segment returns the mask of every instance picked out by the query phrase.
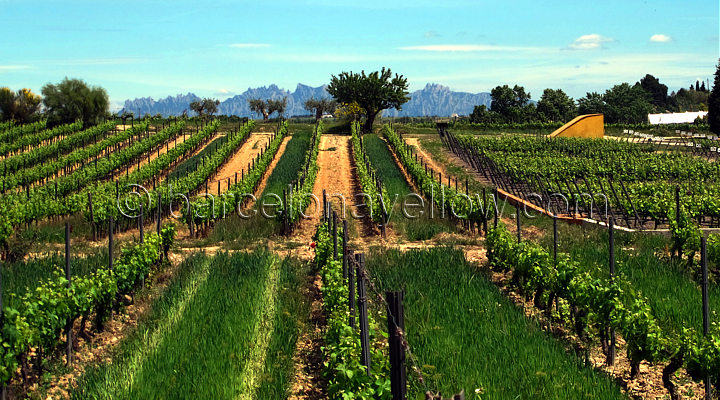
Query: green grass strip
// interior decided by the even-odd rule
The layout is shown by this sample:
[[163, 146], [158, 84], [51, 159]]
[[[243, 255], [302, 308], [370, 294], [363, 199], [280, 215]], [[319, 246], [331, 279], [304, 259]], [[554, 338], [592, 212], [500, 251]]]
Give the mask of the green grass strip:
[[[464, 389], [469, 398], [474, 398], [476, 392], [482, 393], [481, 399], [619, 399], [623, 397], [618, 386], [609, 378], [582, 364], [581, 360], [566, 353], [564, 346], [525, 317], [524, 313], [503, 296], [497, 287], [466, 261], [461, 251], [448, 248], [425, 250], [373, 252], [368, 259], [368, 268], [378, 284], [378, 290], [405, 290], [405, 318], [408, 340], [429, 388], [447, 395]], [[425, 388], [409, 371], [410, 390], [408, 398], [422, 398]]]
[[255, 315], [256, 323], [252, 333], [251, 337], [255, 338], [254, 344], [251, 349], [248, 362], [244, 366], [240, 375], [240, 395], [236, 398], [243, 399], [254, 399], [257, 390], [260, 384], [260, 376], [265, 359], [266, 352], [273, 332], [275, 319], [273, 318], [276, 306], [278, 282], [280, 273], [279, 261], [274, 258], [269, 266], [269, 272], [265, 284], [265, 289], [262, 296], [261, 302], [262, 306]]

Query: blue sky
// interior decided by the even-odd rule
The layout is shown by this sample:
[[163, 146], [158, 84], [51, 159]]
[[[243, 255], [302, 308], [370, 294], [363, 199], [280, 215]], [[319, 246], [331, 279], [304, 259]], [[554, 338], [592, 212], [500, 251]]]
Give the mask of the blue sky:
[[127, 98], [150, 96], [155, 98], [189, 92], [223, 99], [252, 87], [274, 84], [293, 91], [298, 82], [318, 87], [340, 71], [374, 70], [386, 66], [408, 78], [411, 91], [438, 82], [459, 91], [482, 92], [500, 84], [522, 84], [537, 100], [545, 87], [561, 88], [576, 99], [589, 91], [602, 91], [619, 82], [635, 82], [649, 72], [673, 89], [687, 86], [694, 80], [711, 78], [720, 55], [718, 0], [676, 1], [626, 1], [607, 0], [600, 2], [560, 1], [467, 1], [457, 0], [373, 1], [311, 0], [264, 2], [256, 1], [86, 1], [0, 0], [0, 86], [27, 87], [38, 93], [44, 84], [72, 76], [106, 88], [115, 107]]

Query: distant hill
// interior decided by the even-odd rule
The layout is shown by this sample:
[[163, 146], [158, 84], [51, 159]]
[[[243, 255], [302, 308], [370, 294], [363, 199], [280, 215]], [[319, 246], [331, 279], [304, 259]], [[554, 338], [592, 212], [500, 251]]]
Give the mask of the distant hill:
[[[472, 112], [474, 106], [484, 104], [489, 107], [491, 99], [489, 93], [480, 93], [476, 94], [451, 91], [448, 87], [437, 84], [428, 84], [421, 90], [410, 93], [411, 100], [405, 104], [400, 111], [393, 109], [384, 111], [383, 116], [449, 116], [455, 113], [462, 115], [467, 115]], [[224, 100], [219, 106], [219, 114], [258, 117], [250, 112], [248, 105], [248, 99], [256, 98], [267, 99], [280, 99], [287, 96], [288, 100], [288, 106], [285, 115], [306, 115], [310, 113], [303, 109], [303, 103], [311, 97], [319, 98], [330, 97], [326, 90], [326, 85], [314, 88], [303, 84], [298, 84], [294, 92], [281, 89], [275, 84], [266, 87], [250, 88], [241, 94]], [[157, 101], [149, 97], [125, 101], [123, 110], [137, 114], [161, 114], [165, 116], [181, 116], [186, 109], [192, 116], [189, 106], [191, 102], [200, 99], [196, 94], [190, 93], [184, 95], [171, 96]]]

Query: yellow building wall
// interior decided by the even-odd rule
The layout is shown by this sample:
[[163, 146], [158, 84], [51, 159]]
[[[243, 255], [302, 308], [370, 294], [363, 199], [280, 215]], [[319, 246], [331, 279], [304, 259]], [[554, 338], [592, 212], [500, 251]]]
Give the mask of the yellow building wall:
[[604, 114], [589, 114], [587, 115], [580, 115], [567, 123], [549, 135], [552, 137], [571, 137], [594, 138], [604, 138]]

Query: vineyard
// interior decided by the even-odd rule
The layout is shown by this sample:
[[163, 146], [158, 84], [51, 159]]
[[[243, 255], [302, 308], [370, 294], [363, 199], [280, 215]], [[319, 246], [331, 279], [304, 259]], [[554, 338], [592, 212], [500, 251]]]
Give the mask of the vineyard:
[[426, 121], [385, 124], [368, 133], [356, 122], [295, 123], [194, 117], [105, 122], [88, 128], [82, 121], [51, 127], [44, 121], [28, 124], [0, 123], [0, 374], [3, 398], [135, 399], [140, 398], [344, 399], [517, 399], [716, 398], [720, 381], [720, 191], [716, 136], [651, 131], [649, 126], [607, 126], [612, 135], [604, 139], [548, 138], [554, 124], [439, 126]]

